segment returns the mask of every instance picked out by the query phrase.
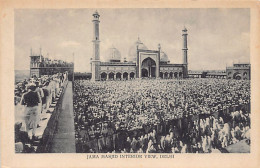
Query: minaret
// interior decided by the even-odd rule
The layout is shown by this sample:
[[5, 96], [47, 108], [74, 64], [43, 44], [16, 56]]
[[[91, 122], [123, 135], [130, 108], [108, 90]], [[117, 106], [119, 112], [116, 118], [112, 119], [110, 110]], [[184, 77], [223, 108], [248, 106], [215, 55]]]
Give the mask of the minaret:
[[188, 52], [187, 43], [187, 38], [188, 32], [187, 34], [187, 29], [184, 27], [183, 31], [182, 29], [183, 43], [183, 50], [182, 48], [183, 52], [183, 62], [184, 66], [183, 77], [186, 78], [188, 77], [188, 61], [187, 50]]
[[43, 62], [42, 50], [41, 46], [39, 50], [40, 51], [39, 56], [40, 54], [40, 62]]
[[97, 11], [93, 14], [93, 21], [92, 19], [93, 25], [93, 41], [92, 39], [93, 45], [93, 54], [91, 64], [91, 68], [92, 76], [91, 80], [93, 81], [97, 81], [100, 80], [100, 76], [99, 72], [100, 66], [100, 49], [99, 32], [99, 18], [100, 16]]
[[[160, 78], [160, 57], [162, 56], [160, 55], [161, 54], [161, 46], [160, 43], [158, 44], [158, 58], [157, 58], [158, 63], [156, 64], [156, 78]], [[158, 65], [157, 65], [158, 64]]]

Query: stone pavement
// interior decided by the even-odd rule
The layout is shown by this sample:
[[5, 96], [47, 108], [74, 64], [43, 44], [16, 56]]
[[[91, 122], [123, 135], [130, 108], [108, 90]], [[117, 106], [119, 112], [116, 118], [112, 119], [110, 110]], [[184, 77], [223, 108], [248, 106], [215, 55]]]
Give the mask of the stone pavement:
[[75, 140], [74, 120], [73, 109], [73, 97], [72, 86], [72, 82], [69, 82], [67, 86], [66, 90], [63, 96], [62, 104], [62, 108], [60, 114], [57, 126], [57, 130], [55, 134], [53, 139], [51, 153], [76, 153]]

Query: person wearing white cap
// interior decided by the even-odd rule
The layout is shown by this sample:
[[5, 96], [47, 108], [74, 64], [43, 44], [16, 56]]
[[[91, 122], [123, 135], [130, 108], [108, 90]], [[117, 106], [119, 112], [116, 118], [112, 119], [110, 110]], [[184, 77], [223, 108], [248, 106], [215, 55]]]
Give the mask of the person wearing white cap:
[[35, 135], [35, 131], [37, 127], [37, 122], [38, 106], [40, 102], [41, 104], [41, 98], [38, 92], [35, 92], [36, 86], [35, 84], [31, 83], [28, 87], [28, 92], [24, 94], [23, 95], [21, 99], [21, 105], [25, 105], [25, 111], [24, 118], [26, 126], [25, 127], [25, 128], [28, 133], [31, 125], [32, 128], [32, 137], [36, 136]]

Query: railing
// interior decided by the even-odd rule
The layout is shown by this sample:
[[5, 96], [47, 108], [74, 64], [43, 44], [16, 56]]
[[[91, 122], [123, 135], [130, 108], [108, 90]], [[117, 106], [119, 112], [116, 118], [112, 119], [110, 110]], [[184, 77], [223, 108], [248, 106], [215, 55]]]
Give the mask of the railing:
[[65, 81], [65, 83], [60, 95], [56, 103], [52, 104], [51, 106], [53, 109], [51, 113], [51, 115], [48, 121], [48, 123], [43, 133], [42, 138], [41, 138], [36, 151], [38, 153], [49, 153], [51, 149], [52, 145], [52, 141], [56, 130], [57, 130], [57, 125], [60, 113], [62, 109], [62, 102], [64, 94], [68, 84], [68, 81]]

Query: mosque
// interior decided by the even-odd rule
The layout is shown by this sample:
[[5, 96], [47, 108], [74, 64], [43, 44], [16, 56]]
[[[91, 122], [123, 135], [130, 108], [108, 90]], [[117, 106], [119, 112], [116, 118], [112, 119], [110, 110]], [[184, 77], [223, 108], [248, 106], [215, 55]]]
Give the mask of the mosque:
[[91, 59], [91, 65], [92, 81], [109, 80], [125, 80], [137, 78], [188, 78], [188, 67], [187, 50], [188, 52], [187, 43], [187, 30], [185, 27], [182, 31], [183, 43], [183, 64], [172, 64], [165, 53], [161, 49], [160, 43], [157, 50], [151, 50], [146, 47], [142, 42], [139, 37], [135, 43], [130, 47], [127, 61], [125, 57], [123, 61], [121, 61], [121, 53], [117, 48], [113, 47], [110, 48], [107, 53], [105, 62], [100, 62], [100, 45], [99, 30], [100, 16], [97, 10], [93, 15], [93, 21], [92, 19], [94, 29], [93, 46], [93, 55]]

